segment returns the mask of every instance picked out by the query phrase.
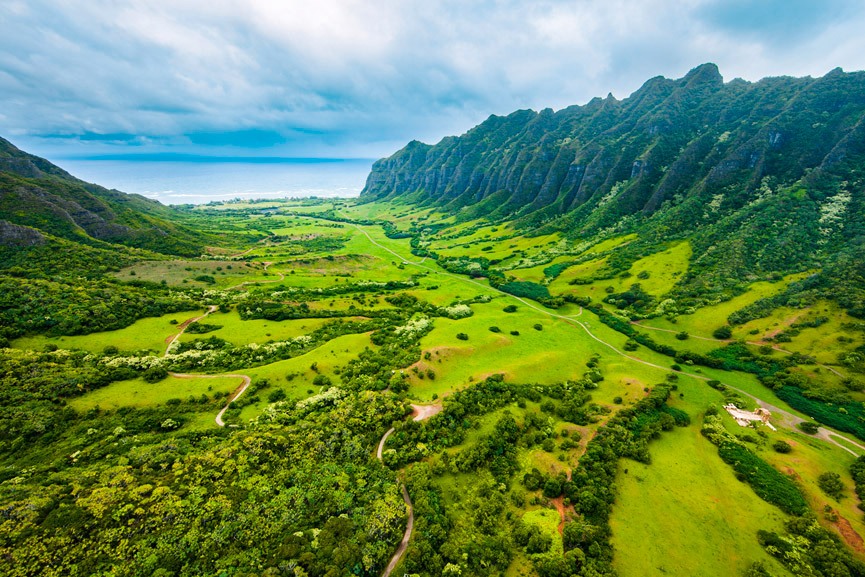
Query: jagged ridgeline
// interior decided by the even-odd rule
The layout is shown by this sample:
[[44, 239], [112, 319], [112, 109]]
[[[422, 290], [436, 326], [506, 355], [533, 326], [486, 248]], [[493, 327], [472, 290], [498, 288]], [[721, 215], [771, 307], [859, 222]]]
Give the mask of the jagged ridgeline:
[[117, 244], [173, 255], [196, 256], [202, 254], [205, 236], [177, 222], [181, 215], [158, 202], [138, 195], [127, 194], [82, 181], [46, 160], [22, 151], [0, 137], [0, 250], [9, 257], [6, 263], [27, 254], [28, 250], [49, 245], [51, 249], [86, 252], [92, 259], [94, 249], [115, 250]]
[[[860, 283], [865, 276], [865, 207], [863, 201], [865, 154], [865, 72], [845, 73], [837, 68], [821, 78], [770, 77], [753, 83], [738, 79], [725, 83], [715, 64], [704, 64], [677, 80], [654, 77], [628, 98], [620, 101], [611, 96], [561, 110], [519, 111], [505, 117], [493, 116], [460, 137], [448, 137], [433, 146], [413, 141], [397, 153], [375, 163], [361, 196], [369, 200], [401, 199], [457, 212], [464, 218], [512, 219], [529, 231], [548, 232], [554, 229], [576, 238], [607, 232], [639, 232], [633, 251], [674, 238], [688, 237], [693, 247], [692, 269], [680, 286], [695, 282], [728, 288], [736, 282], [793, 270], [823, 269], [821, 280], [842, 278]], [[856, 309], [858, 298], [850, 297], [848, 307]]]

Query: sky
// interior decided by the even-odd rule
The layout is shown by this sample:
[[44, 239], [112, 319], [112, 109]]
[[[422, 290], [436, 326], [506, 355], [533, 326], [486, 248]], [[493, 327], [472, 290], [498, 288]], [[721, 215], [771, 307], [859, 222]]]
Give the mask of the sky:
[[0, 0], [0, 134], [25, 150], [51, 158], [168, 158], [178, 155], [250, 157], [375, 158], [390, 155], [413, 139], [433, 143], [450, 134], [461, 134], [492, 114], [507, 114], [518, 109], [560, 108], [610, 94], [623, 99], [653, 76], [681, 77], [700, 63], [715, 62], [727, 81], [737, 77], [755, 81], [766, 76], [821, 76], [838, 66], [848, 71], [865, 69], [865, 5], [861, 0], [574, 0], [568, 1], [370, 0]]

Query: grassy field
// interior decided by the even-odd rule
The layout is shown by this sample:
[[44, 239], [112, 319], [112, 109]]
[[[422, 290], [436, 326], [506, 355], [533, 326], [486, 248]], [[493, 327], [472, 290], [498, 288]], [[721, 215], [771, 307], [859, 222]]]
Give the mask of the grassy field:
[[251, 343], [265, 343], [269, 341], [287, 340], [291, 338], [310, 333], [328, 322], [333, 322], [328, 319], [306, 319], [281, 321], [257, 320], [241, 320], [237, 311], [233, 310], [227, 313], [213, 312], [200, 322], [208, 324], [221, 326], [223, 328], [204, 334], [185, 333], [180, 337], [181, 342], [201, 338], [215, 336], [239, 346]]
[[[370, 341], [369, 334], [359, 334], [341, 336], [303, 355], [290, 359], [242, 371], [253, 379], [253, 383], [265, 378], [272, 384], [259, 395], [260, 400], [243, 408], [238, 421], [244, 423], [260, 414], [267, 405], [267, 396], [272, 390], [281, 389], [285, 392], [287, 399], [298, 400], [320, 392], [320, 387], [313, 385], [313, 379], [319, 374], [327, 376], [335, 383], [339, 383], [339, 377], [334, 373], [334, 369], [344, 364], [365, 347], [375, 348]], [[317, 370], [311, 369], [314, 364]]]
[[[679, 331], [686, 331], [693, 335], [711, 337], [714, 330], [723, 325], [727, 324], [727, 316], [763, 298], [769, 297], [784, 291], [791, 282], [802, 279], [807, 273], [800, 274], [787, 276], [783, 280], [775, 282], [760, 281], [751, 284], [744, 293], [729, 300], [713, 305], [700, 308], [694, 314], [677, 316], [674, 323], [662, 317], [643, 321], [644, 325]], [[754, 340], [750, 332], [754, 327], [744, 326], [734, 327], [733, 338], [743, 338], [747, 340]], [[772, 323], [766, 318], [753, 322], [768, 326]]]
[[[227, 260], [213, 260], [201, 261], [179, 260], [177, 261], [144, 261], [123, 269], [114, 275], [117, 279], [128, 281], [139, 280], [157, 283], [164, 281], [171, 286], [187, 285], [193, 287], [216, 288], [227, 288], [241, 283], [272, 280], [277, 277], [273, 272], [265, 271], [262, 263]], [[204, 276], [213, 278], [213, 283], [195, 279]]]
[[700, 435], [697, 424], [665, 434], [651, 446], [652, 464], [647, 466], [633, 461], [622, 461], [617, 482], [619, 496], [612, 516], [613, 542], [616, 551], [615, 566], [621, 577], [640, 577], [649, 574], [689, 577], [696, 576], [740, 575], [754, 561], [764, 561], [776, 574], [784, 574], [776, 562], [761, 548], [756, 538], [757, 529], [781, 531], [785, 515], [759, 498], [747, 485], [736, 480], [733, 470], [718, 457], [716, 447]]
[[71, 407], [82, 412], [98, 406], [103, 409], [116, 409], [122, 407], [144, 407], [160, 405], [171, 399], [179, 399], [184, 400], [191, 396], [199, 397], [203, 394], [225, 393], [234, 391], [242, 382], [240, 378], [178, 378], [170, 376], [163, 380], [155, 383], [149, 383], [141, 379], [116, 382], [68, 401]]
[[42, 335], [20, 338], [13, 341], [12, 345], [16, 348], [35, 350], [42, 350], [48, 345], [55, 345], [60, 348], [69, 349], [79, 349], [100, 354], [106, 346], [112, 345], [123, 351], [150, 350], [156, 352], [163, 352], [166, 345], [166, 339], [177, 333], [178, 328], [169, 322], [175, 320], [181, 323], [186, 320], [202, 315], [204, 310], [168, 314], [163, 316], [143, 319], [123, 329], [86, 335], [51, 337]]

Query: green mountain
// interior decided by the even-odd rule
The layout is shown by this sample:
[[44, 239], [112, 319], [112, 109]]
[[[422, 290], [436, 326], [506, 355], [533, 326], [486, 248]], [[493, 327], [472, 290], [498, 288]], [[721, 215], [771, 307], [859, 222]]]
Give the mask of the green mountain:
[[0, 138], [0, 247], [18, 249], [43, 245], [49, 238], [62, 239], [93, 248], [114, 250], [113, 245], [123, 245], [172, 255], [197, 256], [203, 252], [203, 236], [178, 222], [180, 216], [177, 212], [157, 202], [138, 195], [127, 194], [82, 181], [46, 160], [22, 151], [6, 140]]
[[506, 117], [493, 116], [460, 137], [448, 137], [433, 146], [414, 141], [390, 157], [375, 163], [360, 198], [370, 200], [398, 199], [458, 212], [463, 219], [481, 217], [514, 221], [533, 234], [557, 230], [572, 238], [636, 231], [640, 239], [629, 248], [634, 258], [669, 239], [688, 238], [694, 248], [689, 274], [680, 279], [672, 294], [691, 306], [735, 291], [742, 282], [793, 271], [822, 270], [821, 274], [792, 292], [828, 289], [856, 316], [865, 316], [861, 286], [865, 286], [865, 178], [865, 73], [834, 70], [821, 78], [767, 78], [753, 83], [738, 79], [725, 83], [715, 65], [703, 64], [680, 79], [653, 78], [625, 100], [595, 98], [587, 104], [556, 111], [518, 111]]

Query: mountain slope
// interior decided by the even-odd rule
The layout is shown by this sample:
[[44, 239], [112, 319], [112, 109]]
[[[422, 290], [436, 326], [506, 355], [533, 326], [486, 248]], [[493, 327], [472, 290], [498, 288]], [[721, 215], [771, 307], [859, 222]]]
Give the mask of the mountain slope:
[[461, 137], [447, 137], [434, 147], [416, 142], [374, 165], [361, 197], [380, 199], [404, 196], [450, 208], [474, 207], [473, 214], [532, 216], [535, 220], [570, 213], [577, 224], [610, 225], [625, 215], [651, 215], [678, 195], [710, 195], [731, 185], [753, 195], [765, 177], [775, 178], [780, 185], [795, 182], [811, 168], [829, 174], [852, 155], [861, 156], [865, 132], [865, 73], [846, 74], [836, 69], [822, 78], [768, 78], [752, 84], [738, 79], [725, 84], [714, 64], [704, 64], [677, 81], [654, 77], [626, 100], [596, 98], [584, 106], [574, 106], [558, 111], [518, 111], [506, 117], [493, 116]]
[[[107, 248], [114, 244], [147, 249], [166, 254], [197, 256], [203, 251], [203, 236], [178, 223], [179, 214], [157, 202], [138, 195], [130, 195], [81, 181], [46, 160], [23, 152], [0, 137], [0, 244], [19, 247], [26, 238], [32, 243], [40, 243], [39, 238], [49, 235], [96, 247]], [[31, 232], [23, 233], [21, 227], [27, 227]]]
[[821, 78], [769, 78], [753, 83], [737, 79], [725, 84], [715, 64], [704, 64], [677, 80], [654, 77], [624, 101], [609, 97], [558, 111], [518, 111], [506, 117], [492, 117], [460, 137], [447, 137], [434, 146], [413, 142], [392, 156], [375, 163], [360, 198], [370, 200], [399, 199], [457, 212], [463, 218], [511, 219], [531, 233], [559, 231], [572, 239], [635, 231], [639, 239], [627, 247], [622, 258], [632, 260], [660, 248], [662, 242], [677, 238], [689, 240], [694, 248], [689, 270], [670, 291], [688, 307], [734, 291], [743, 282], [794, 271], [821, 270], [820, 274], [794, 290], [828, 292], [858, 317], [865, 315], [865, 177], [865, 72], [845, 73], [838, 68]]

